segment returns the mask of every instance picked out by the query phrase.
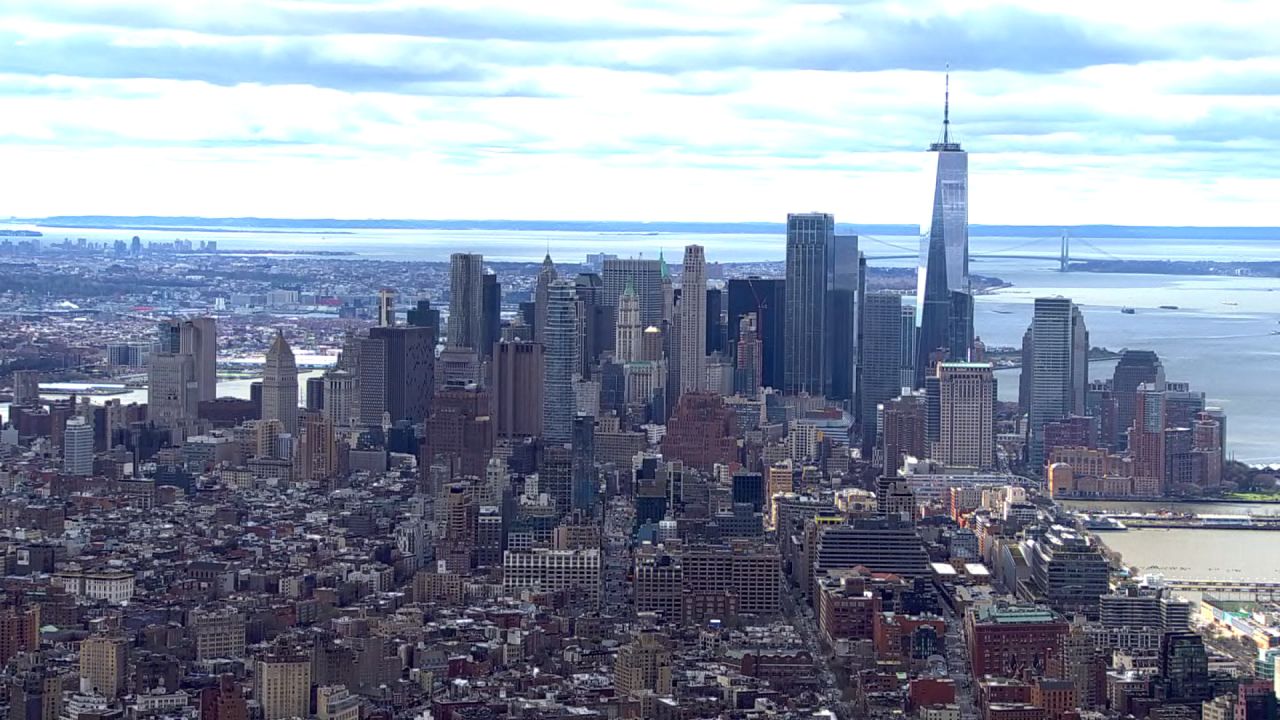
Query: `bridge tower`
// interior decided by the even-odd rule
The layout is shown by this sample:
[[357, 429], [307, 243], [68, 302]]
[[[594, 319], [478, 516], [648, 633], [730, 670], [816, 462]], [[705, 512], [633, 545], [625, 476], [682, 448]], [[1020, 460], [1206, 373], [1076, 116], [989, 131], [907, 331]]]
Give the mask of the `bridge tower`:
[[1061, 240], [1060, 259], [1060, 272], [1068, 272], [1070, 261], [1070, 245], [1069, 236], [1064, 229]]

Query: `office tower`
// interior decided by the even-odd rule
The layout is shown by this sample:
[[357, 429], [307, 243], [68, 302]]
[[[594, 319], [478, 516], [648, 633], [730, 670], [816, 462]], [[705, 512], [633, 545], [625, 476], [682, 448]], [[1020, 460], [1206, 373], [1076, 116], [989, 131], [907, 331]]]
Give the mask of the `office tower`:
[[953, 142], [949, 134], [949, 88], [944, 108], [943, 135], [940, 142], [931, 144], [929, 151], [937, 156], [930, 215], [927, 224], [922, 228], [920, 261], [917, 290], [917, 320], [919, 327], [915, 368], [917, 388], [926, 377], [933, 374], [931, 365], [936, 357], [965, 361], [972, 342], [972, 302], [968, 265], [969, 257], [967, 183], [967, 154], [958, 142]]
[[763, 476], [757, 472], [748, 472], [744, 470], [740, 470], [731, 477], [731, 497], [733, 504], [743, 503], [750, 504], [754, 512], [759, 512], [765, 507], [765, 490]]
[[36, 406], [39, 402], [39, 372], [35, 370], [14, 370], [13, 375], [13, 394], [12, 405], [18, 407]]
[[533, 342], [504, 342], [497, 343], [493, 365], [493, 411], [495, 432], [499, 438], [538, 437], [542, 430], [543, 408], [544, 350], [541, 344]]
[[738, 460], [738, 427], [736, 415], [724, 402], [722, 397], [708, 392], [690, 392], [682, 396], [674, 412], [667, 422], [667, 430], [661, 445], [663, 456], [669, 459], [682, 461], [685, 465], [709, 473], [715, 464], [728, 465]]
[[876, 514], [910, 523], [914, 523], [918, 510], [917, 499], [911, 485], [910, 481], [893, 476], [882, 476], [877, 479], [875, 495]]
[[1197, 413], [1193, 426], [1193, 452], [1203, 457], [1203, 467], [1200, 485], [1210, 488], [1218, 487], [1222, 481], [1223, 462], [1222, 457], [1223, 440], [1221, 423], [1208, 412]]
[[925, 396], [914, 394], [891, 399], [878, 408], [879, 417], [880, 459], [882, 470], [887, 475], [895, 475], [901, 468], [906, 455], [916, 458], [925, 457], [928, 451], [925, 438], [927, 409]]
[[322, 409], [325, 416], [334, 427], [347, 427], [355, 416], [354, 407], [356, 399], [355, 376], [347, 370], [334, 369], [325, 372], [322, 378], [324, 385], [323, 402]]
[[762, 346], [758, 331], [757, 317], [756, 313], [746, 313], [738, 322], [738, 338], [736, 343], [734, 377], [734, 390], [737, 394], [751, 398], [756, 398], [763, 383], [763, 369]]
[[160, 324], [160, 351], [169, 353], [191, 355], [194, 362], [199, 401], [210, 401], [216, 398], [216, 384], [217, 334], [216, 319], [211, 317], [196, 317], [183, 320], [172, 319], [164, 321]]
[[951, 467], [970, 467], [982, 471], [996, 468], [994, 428], [995, 382], [991, 363], [961, 363], [943, 362], [937, 368], [940, 396], [940, 439], [933, 451], [932, 458]]
[[547, 311], [544, 332], [538, 335], [544, 348], [543, 373], [544, 395], [542, 409], [542, 428], [544, 440], [550, 445], [571, 442], [573, 416], [576, 410], [573, 386], [573, 373], [575, 366], [575, 286], [571, 280], [555, 280], [549, 284], [547, 292]]
[[726, 342], [727, 331], [724, 322], [724, 311], [725, 293], [717, 288], [709, 288], [706, 292], [706, 344], [705, 348], [708, 355], [714, 352], [728, 353]]
[[[671, 669], [673, 654], [666, 637], [650, 632], [642, 632], [631, 642], [618, 648], [615, 669], [617, 691], [627, 697], [637, 697], [648, 692], [660, 697], [671, 695], [673, 686]], [[676, 588], [673, 594], [680, 598], [680, 589]]]
[[859, 406], [856, 417], [862, 428], [863, 448], [868, 455], [876, 441], [876, 407], [900, 395], [901, 357], [901, 296], [890, 292], [875, 292], [864, 295], [860, 368], [861, 386], [859, 393]]
[[1154, 497], [1164, 495], [1165, 465], [1165, 392], [1154, 383], [1143, 383], [1136, 388], [1133, 423], [1128, 432], [1128, 448], [1133, 461], [1134, 493], [1143, 496]]
[[1070, 414], [1074, 405], [1075, 394], [1073, 384], [1076, 374], [1074, 367], [1077, 346], [1075, 335], [1082, 325], [1071, 299], [1058, 298], [1037, 298], [1034, 303], [1032, 334], [1031, 392], [1029, 414], [1028, 462], [1034, 472], [1040, 472], [1044, 461], [1044, 427], [1046, 423], [1062, 419]]
[[483, 284], [483, 255], [470, 253], [453, 253], [451, 257], [450, 303], [448, 321], [448, 345], [455, 348], [468, 348], [478, 353], [482, 342]]
[[370, 328], [368, 337], [360, 339], [358, 365], [359, 423], [368, 426], [383, 425], [384, 413], [393, 422], [404, 419], [418, 423], [429, 416], [435, 387], [435, 354], [436, 338], [430, 327], [399, 326]]
[[613, 334], [613, 309], [603, 306], [603, 286], [601, 277], [595, 273], [579, 273], [574, 280], [576, 291], [575, 315], [576, 319], [576, 354], [578, 361], [576, 372], [585, 379], [591, 378], [602, 352], [611, 347], [615, 341]]
[[83, 685], [87, 683], [89, 689], [109, 699], [117, 697], [126, 689], [125, 681], [128, 668], [128, 641], [122, 637], [92, 636], [82, 641], [80, 647], [80, 677]]
[[261, 708], [263, 720], [287, 720], [291, 718], [304, 718], [310, 716], [310, 706], [312, 666], [310, 657], [302, 654], [280, 653], [272, 652], [257, 660], [254, 665], [254, 695]]
[[324, 392], [326, 383], [324, 377], [309, 377], [305, 383], [305, 399], [304, 406], [306, 410], [319, 412], [323, 410], [324, 406]]
[[831, 283], [828, 289], [828, 336], [825, 342], [828, 355], [826, 365], [829, 376], [829, 398], [845, 402], [850, 409], [856, 400], [858, 368], [858, 342], [860, 334], [860, 258], [857, 235], [834, 235], [831, 254]]
[[1034, 356], [1034, 323], [1028, 326], [1022, 337], [1020, 356], [1019, 387], [1018, 398], [1019, 412], [1029, 415], [1031, 405]]
[[903, 304], [901, 308], [902, 315], [901, 324], [901, 353], [902, 361], [900, 377], [900, 387], [907, 388], [915, 387], [916, 331], [916, 324], [915, 320], [916, 310], [914, 304]]
[[409, 326], [418, 327], [427, 327], [433, 329], [433, 337], [440, 338], [440, 310], [432, 307], [429, 299], [421, 299], [416, 302], [416, 307], [408, 310], [406, 314], [406, 321]]
[[487, 270], [482, 276], [481, 283], [482, 306], [481, 311], [481, 322], [479, 346], [480, 355], [487, 358], [492, 357], [493, 347], [500, 337], [501, 331], [501, 285], [496, 274]]
[[1136, 350], [1125, 350], [1115, 368], [1112, 381], [1112, 389], [1117, 405], [1117, 415], [1116, 422], [1120, 445], [1118, 449], [1128, 448], [1126, 433], [1133, 425], [1138, 387], [1145, 383], [1153, 383], [1158, 387], [1163, 387], [1165, 380], [1163, 367], [1156, 353], [1152, 351]]
[[831, 214], [788, 214], [786, 248], [786, 297], [784, 317], [784, 392], [791, 394], [806, 393], [813, 396], [823, 396], [827, 393], [826, 381], [825, 344], [827, 329], [827, 293], [835, 220]]
[[1164, 387], [1166, 398], [1166, 423], [1169, 428], [1191, 428], [1194, 424], [1199, 413], [1203, 412], [1206, 404], [1204, 391], [1192, 391], [1188, 382], [1166, 382]]
[[1069, 625], [1060, 615], [1043, 606], [995, 604], [978, 604], [968, 610], [965, 619], [965, 637], [968, 644], [968, 652], [974, 677], [992, 676], [1017, 677], [1024, 672], [1042, 676], [1050, 667], [1061, 666], [1062, 639], [1069, 633]]
[[690, 245], [685, 248], [681, 297], [678, 310], [680, 334], [679, 357], [680, 373], [679, 394], [701, 390], [705, 383], [706, 339], [706, 279], [705, 258], [703, 247], [696, 245]]
[[1072, 373], [1070, 403], [1069, 410], [1072, 415], [1081, 416], [1086, 415], [1086, 404], [1089, 385], [1089, 334], [1085, 325], [1083, 314], [1078, 306], [1073, 306], [1072, 313]]
[[734, 348], [739, 339], [740, 319], [748, 313], [756, 315], [756, 328], [761, 346], [761, 377], [760, 386], [782, 389], [784, 377], [783, 366], [783, 353], [785, 338], [783, 319], [786, 299], [785, 281], [781, 279], [748, 278], [729, 279], [727, 286], [727, 320], [730, 346]]
[[494, 435], [492, 413], [492, 401], [488, 393], [473, 385], [465, 387], [446, 387], [438, 390], [433, 402], [432, 412], [425, 426], [426, 450], [429, 458], [444, 458], [461, 475], [482, 476], [494, 446]]
[[615, 361], [624, 364], [640, 360], [642, 349], [641, 345], [643, 329], [641, 322], [641, 313], [639, 300], [629, 279], [618, 299], [615, 326]]
[[327, 481], [338, 472], [338, 455], [333, 423], [320, 412], [308, 411], [300, 416], [300, 479], [307, 481]]
[[297, 438], [298, 398], [298, 372], [293, 353], [283, 335], [282, 330], [277, 330], [275, 338], [267, 353], [263, 371], [263, 390], [261, 419], [266, 420], [280, 420], [285, 432]]
[[572, 509], [592, 513], [596, 504], [598, 486], [595, 463], [594, 420], [593, 416], [578, 414], [573, 419], [572, 458]]
[[640, 320], [642, 325], [660, 327], [663, 319], [663, 280], [664, 264], [659, 260], [631, 259], [604, 259], [602, 275], [603, 288], [602, 303], [605, 307], [618, 308], [619, 298], [628, 284], [632, 286], [640, 307]]
[[385, 288], [379, 291], [378, 318], [378, 326], [383, 327], [395, 326], [394, 291]]
[[148, 371], [148, 394], [147, 419], [159, 426], [175, 430], [184, 429], [197, 418], [199, 398], [194, 359], [191, 355], [181, 354], [159, 353], [152, 355]]
[[533, 326], [535, 339], [542, 343], [547, 320], [550, 284], [559, 279], [558, 272], [548, 252], [545, 256], [538, 273], [536, 277], [534, 295], [534, 317]]
[[66, 474], [82, 476], [88, 476], [93, 474], [93, 468], [94, 428], [82, 417], [73, 417], [67, 420], [63, 435], [63, 469]]

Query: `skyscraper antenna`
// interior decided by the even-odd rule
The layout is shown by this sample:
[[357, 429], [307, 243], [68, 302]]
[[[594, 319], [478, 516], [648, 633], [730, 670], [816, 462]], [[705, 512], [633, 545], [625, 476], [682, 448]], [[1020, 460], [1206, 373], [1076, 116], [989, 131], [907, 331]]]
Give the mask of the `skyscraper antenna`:
[[946, 65], [945, 83], [944, 98], [944, 130], [943, 143], [948, 145], [949, 141], [949, 62]]

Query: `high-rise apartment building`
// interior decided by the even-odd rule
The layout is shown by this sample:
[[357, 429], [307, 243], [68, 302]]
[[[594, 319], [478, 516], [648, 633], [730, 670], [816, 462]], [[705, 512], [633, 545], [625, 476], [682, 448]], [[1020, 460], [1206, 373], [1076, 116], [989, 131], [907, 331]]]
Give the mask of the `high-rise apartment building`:
[[286, 432], [297, 438], [299, 405], [298, 400], [298, 371], [292, 350], [285, 339], [282, 331], [278, 330], [267, 354], [263, 370], [262, 410], [261, 415], [262, 420], [279, 420]]
[[917, 301], [919, 330], [915, 368], [917, 387], [931, 372], [935, 359], [967, 360], [973, 336], [972, 303], [968, 265], [969, 258], [967, 184], [967, 154], [958, 142], [953, 142], [949, 134], [949, 91], [944, 109], [943, 138], [928, 149], [937, 156], [930, 214], [922, 229]]
[[994, 426], [996, 390], [992, 364], [988, 363], [944, 362], [937, 366], [940, 396], [939, 440], [934, 447], [932, 458], [951, 467], [966, 467], [984, 471], [996, 468]]
[[65, 473], [71, 475], [88, 476], [93, 474], [94, 444], [94, 428], [82, 417], [74, 417], [67, 420], [63, 435], [63, 468]]
[[806, 393], [813, 396], [824, 396], [828, 390], [825, 345], [827, 329], [827, 294], [834, 230], [834, 217], [824, 213], [790, 214], [787, 219], [785, 308], [784, 313], [784, 392], [791, 394]]
[[875, 445], [877, 407], [897, 397], [901, 391], [901, 296], [891, 292], [865, 293], [863, 307], [860, 373], [859, 407], [856, 415], [862, 426], [864, 451]]
[[1133, 463], [1134, 493], [1146, 497], [1163, 496], [1165, 487], [1166, 439], [1165, 420], [1166, 414], [1164, 389], [1154, 383], [1143, 383], [1136, 388], [1133, 421], [1128, 433], [1128, 446]]
[[573, 388], [573, 374], [575, 366], [575, 289], [573, 281], [557, 280], [550, 283], [548, 290], [546, 332], [539, 335], [544, 348], [542, 424], [543, 437], [548, 444], [567, 443], [571, 441], [572, 419], [576, 412], [576, 406]]
[[338, 452], [333, 424], [323, 413], [308, 411], [300, 416], [299, 454], [300, 458], [299, 477], [304, 480], [315, 481], [326, 481], [334, 476], [338, 469]]
[[450, 300], [447, 338], [449, 347], [468, 348], [478, 353], [481, 349], [483, 328], [483, 255], [471, 253], [455, 253], [451, 255], [450, 274]]
[[681, 394], [702, 390], [705, 384], [706, 344], [706, 263], [703, 247], [696, 245], [690, 245], [685, 248], [681, 297], [678, 309], [680, 328], [680, 385], [679, 390]]
[[24, 407], [33, 406], [39, 403], [39, 372], [35, 370], [14, 370], [13, 375], [13, 394], [12, 405], [16, 407]]

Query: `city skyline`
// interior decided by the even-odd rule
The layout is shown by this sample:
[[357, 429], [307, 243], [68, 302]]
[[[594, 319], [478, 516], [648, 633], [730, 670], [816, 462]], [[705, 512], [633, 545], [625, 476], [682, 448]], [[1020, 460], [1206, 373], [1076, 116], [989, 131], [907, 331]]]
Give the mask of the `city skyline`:
[[[1086, 3], [1049, 12], [1027, 5], [860, 4], [852, 8], [759, 1], [729, 14], [711, 4], [675, 8], [659, 3], [611, 3], [531, 17], [510, 4], [458, 7], [382, 4], [254, 4], [228, 25], [215, 4], [190, 4], [178, 15], [159, 3], [18, 2], [7, 5], [0, 87], [16, 109], [8, 142], [14, 161], [30, 171], [4, 185], [5, 215], [32, 216], [85, 213], [381, 217], [492, 217], [579, 219], [765, 220], [799, 209], [818, 209], [864, 223], [917, 219], [922, 151], [940, 135], [942, 73], [952, 66], [952, 131], [974, 154], [974, 223], [1265, 225], [1275, 146], [1273, 72], [1279, 59], [1264, 30], [1280, 11], [1263, 3], [1202, 4], [1177, 9], [1138, 3], [1119, 8]], [[795, 108], [796, 95], [818, 95], [824, 102]]]

